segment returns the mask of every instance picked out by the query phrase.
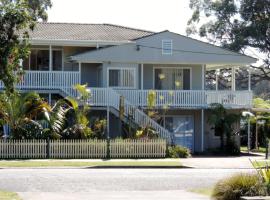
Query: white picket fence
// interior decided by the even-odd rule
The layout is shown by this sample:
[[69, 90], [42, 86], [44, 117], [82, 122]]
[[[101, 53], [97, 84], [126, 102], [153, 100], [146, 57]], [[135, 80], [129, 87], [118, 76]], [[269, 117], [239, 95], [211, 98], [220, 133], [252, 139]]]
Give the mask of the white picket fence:
[[0, 140], [0, 158], [5, 159], [31, 159], [29, 158], [36, 159], [41, 159], [46, 158], [46, 153], [47, 153], [46, 149], [47, 145], [46, 140]]
[[49, 144], [49, 157], [54, 159], [61, 158], [71, 159], [74, 158], [78, 159], [89, 158], [106, 158], [107, 154], [107, 141], [105, 140], [51, 140]]
[[133, 139], [129, 139], [123, 140], [119, 139], [115, 139], [110, 142], [110, 157], [115, 158], [146, 158], [165, 157], [166, 155], [166, 140], [162, 139], [141, 140]]
[[45, 140], [0, 140], [0, 159], [43, 159], [47, 158], [58, 159], [66, 159], [101, 158], [145, 158], [166, 157], [166, 140], [162, 139], [143, 140], [129, 139], [113, 139], [108, 142], [107, 140], [51, 140], [48, 142]]

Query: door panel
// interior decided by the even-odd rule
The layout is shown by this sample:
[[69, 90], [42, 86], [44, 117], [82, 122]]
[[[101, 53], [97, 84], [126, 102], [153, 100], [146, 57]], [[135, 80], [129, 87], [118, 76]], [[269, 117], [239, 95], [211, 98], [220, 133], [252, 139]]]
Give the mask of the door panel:
[[194, 120], [193, 116], [168, 116], [170, 117], [165, 117], [165, 125], [168, 130], [174, 133], [176, 146], [177, 145], [180, 145], [188, 148], [191, 150], [193, 149], [193, 145], [194, 129]]

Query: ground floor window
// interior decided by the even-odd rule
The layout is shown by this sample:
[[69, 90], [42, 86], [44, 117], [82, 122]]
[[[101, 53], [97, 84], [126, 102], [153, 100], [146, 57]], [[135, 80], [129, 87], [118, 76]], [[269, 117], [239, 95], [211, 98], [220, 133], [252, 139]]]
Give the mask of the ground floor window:
[[169, 130], [170, 132], [174, 133], [175, 140], [176, 144], [184, 146], [188, 148], [193, 149], [193, 145], [194, 127], [194, 119], [192, 115], [183, 116], [185, 115], [181, 116], [166, 116], [165, 119], [165, 128]]

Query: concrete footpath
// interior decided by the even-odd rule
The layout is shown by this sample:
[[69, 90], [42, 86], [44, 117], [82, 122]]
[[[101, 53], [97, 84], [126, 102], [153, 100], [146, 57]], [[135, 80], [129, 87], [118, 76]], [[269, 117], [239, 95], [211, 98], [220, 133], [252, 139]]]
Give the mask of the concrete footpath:
[[195, 157], [187, 159], [181, 159], [181, 161], [182, 165], [194, 168], [201, 169], [252, 169], [253, 167], [251, 163], [251, 161], [257, 160], [258, 161], [263, 161], [265, 158], [263, 154], [254, 154], [250, 155], [237, 157]]

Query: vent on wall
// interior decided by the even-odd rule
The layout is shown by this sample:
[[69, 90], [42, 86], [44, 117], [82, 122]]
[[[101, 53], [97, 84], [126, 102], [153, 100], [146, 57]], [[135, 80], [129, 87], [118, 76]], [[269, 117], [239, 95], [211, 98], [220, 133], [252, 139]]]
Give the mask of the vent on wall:
[[162, 54], [165, 55], [172, 55], [173, 47], [173, 45], [172, 40], [166, 39], [167, 40], [162, 40]]

